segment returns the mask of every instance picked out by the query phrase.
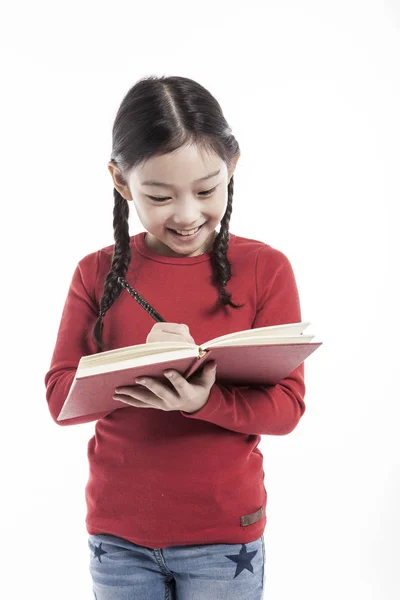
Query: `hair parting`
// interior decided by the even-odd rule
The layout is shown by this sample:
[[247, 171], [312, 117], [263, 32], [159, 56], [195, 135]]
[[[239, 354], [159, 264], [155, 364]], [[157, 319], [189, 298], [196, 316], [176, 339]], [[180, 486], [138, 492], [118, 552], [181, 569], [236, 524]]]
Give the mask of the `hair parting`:
[[[202, 151], [218, 154], [229, 167], [240, 153], [240, 148], [227, 123], [217, 100], [202, 86], [194, 80], [177, 76], [151, 76], [139, 80], [125, 95], [117, 112], [112, 131], [112, 150], [111, 161], [117, 165], [125, 179], [129, 170], [155, 155], [167, 154], [183, 146], [195, 144]], [[104, 316], [123, 290], [118, 278], [125, 278], [131, 259], [129, 228], [129, 204], [114, 187], [113, 227], [115, 243], [111, 267], [105, 281], [100, 304], [100, 311], [92, 332], [92, 338], [99, 352], [107, 348], [102, 338]], [[232, 210], [234, 180], [233, 174], [228, 184], [228, 199], [226, 211], [221, 221], [220, 230], [214, 240], [211, 255], [213, 282], [220, 289], [216, 309], [228, 305], [235, 309], [244, 306], [235, 304], [226, 288], [231, 276], [231, 270], [227, 255], [229, 240], [229, 226]]]

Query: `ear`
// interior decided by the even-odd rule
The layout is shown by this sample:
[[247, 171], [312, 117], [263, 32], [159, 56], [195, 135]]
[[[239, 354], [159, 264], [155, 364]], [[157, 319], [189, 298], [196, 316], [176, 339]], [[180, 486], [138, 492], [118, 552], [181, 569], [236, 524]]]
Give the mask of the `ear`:
[[236, 168], [237, 163], [240, 157], [240, 153], [236, 155], [232, 161], [231, 165], [228, 171], [228, 181], [230, 181], [232, 176], [233, 175]]
[[113, 181], [114, 186], [125, 200], [129, 201], [132, 200], [132, 196], [129, 187], [125, 181], [119, 168], [111, 161], [109, 161], [107, 167], [111, 174]]

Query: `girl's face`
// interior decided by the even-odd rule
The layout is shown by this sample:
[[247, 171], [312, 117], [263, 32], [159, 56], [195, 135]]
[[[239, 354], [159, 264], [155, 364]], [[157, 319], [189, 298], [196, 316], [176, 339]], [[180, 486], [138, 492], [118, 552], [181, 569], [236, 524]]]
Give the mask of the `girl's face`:
[[[146, 245], [159, 254], [171, 256], [196, 256], [208, 250], [216, 234], [215, 229], [223, 217], [227, 206], [228, 194], [227, 187], [236, 165], [237, 159], [229, 173], [223, 160], [218, 155], [202, 152], [195, 145], [182, 147], [171, 153], [150, 158], [143, 165], [132, 170], [128, 177], [128, 187], [120, 178], [118, 169], [111, 161], [108, 166], [113, 177], [114, 185], [125, 199], [134, 203], [139, 219], [148, 233], [145, 238]], [[180, 236], [170, 230], [192, 230], [200, 226], [200, 231], [194, 236]], [[202, 181], [196, 181], [211, 175]]]

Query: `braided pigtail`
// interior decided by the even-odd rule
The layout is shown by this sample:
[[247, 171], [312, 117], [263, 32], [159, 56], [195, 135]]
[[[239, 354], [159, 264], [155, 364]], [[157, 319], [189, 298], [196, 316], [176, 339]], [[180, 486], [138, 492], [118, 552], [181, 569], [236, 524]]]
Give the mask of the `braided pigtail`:
[[228, 186], [228, 199], [226, 211], [222, 220], [220, 230], [214, 241], [212, 256], [212, 262], [214, 270], [214, 281], [220, 285], [220, 293], [219, 302], [223, 305], [229, 305], [235, 309], [243, 307], [243, 304], [239, 305], [234, 304], [231, 300], [231, 293], [227, 292], [226, 286], [231, 277], [231, 271], [230, 264], [227, 257], [227, 253], [229, 240], [229, 224], [232, 211], [232, 206], [234, 183], [232, 176]]
[[[126, 188], [130, 171], [153, 156], [166, 155], [184, 146], [194, 144], [202, 150], [218, 155], [229, 168], [235, 166], [240, 154], [240, 148], [222, 112], [220, 105], [207, 89], [192, 79], [176, 76], [149, 76], [138, 81], [125, 95], [118, 110], [112, 130], [112, 161], [121, 173]], [[128, 220], [129, 209], [122, 184], [123, 197], [114, 186], [114, 231], [115, 245], [111, 268], [106, 278], [100, 304], [99, 316], [93, 328], [92, 337], [99, 353], [105, 348], [102, 338], [103, 318], [108, 310], [119, 296], [123, 288], [118, 281], [119, 276], [124, 279], [130, 265], [131, 255]], [[237, 309], [243, 306], [234, 304], [226, 287], [231, 277], [231, 270], [227, 255], [229, 240], [229, 224], [231, 216], [234, 184], [232, 174], [228, 186], [228, 199], [227, 208], [221, 222], [220, 230], [214, 240], [211, 257], [215, 285], [221, 290], [215, 310], [227, 305]]]
[[110, 271], [107, 276], [105, 282], [102, 297], [100, 303], [100, 313], [93, 330], [93, 340], [97, 347], [97, 352], [104, 350], [104, 344], [102, 340], [103, 322], [103, 318], [105, 314], [119, 296], [123, 288], [118, 282], [118, 277], [124, 277], [129, 267], [131, 256], [128, 218], [129, 216], [129, 209], [128, 202], [122, 197], [118, 191], [114, 187], [114, 217], [113, 222], [115, 242], [113, 257]]

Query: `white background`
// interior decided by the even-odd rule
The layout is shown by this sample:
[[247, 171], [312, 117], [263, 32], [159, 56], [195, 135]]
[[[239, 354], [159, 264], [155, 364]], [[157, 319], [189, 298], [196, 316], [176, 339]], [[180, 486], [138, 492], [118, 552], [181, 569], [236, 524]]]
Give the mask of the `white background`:
[[[242, 151], [236, 172], [231, 232], [261, 240], [285, 252], [293, 265], [300, 294], [303, 320], [309, 320], [324, 345], [305, 362], [307, 411], [295, 430], [285, 437], [264, 436], [259, 447], [264, 455], [265, 483], [268, 494], [266, 541], [266, 600], [373, 600], [396, 600], [400, 596], [399, 504], [400, 500], [399, 399], [399, 246], [398, 223], [400, 142], [400, 3], [367, 0], [231, 2], [50, 2], [34, 1], [3, 5], [0, 35], [1, 84], [2, 292], [1, 328], [3, 345], [1, 446], [0, 595], [7, 600], [36, 597], [46, 599], [92, 598], [85, 516], [84, 490], [88, 473], [86, 451], [95, 423], [61, 428], [54, 423], [47, 408], [44, 384], [68, 287], [77, 262], [87, 254], [114, 242], [112, 225], [113, 183], [106, 166], [111, 154], [111, 128], [122, 97], [139, 78], [149, 75], [182, 75], [199, 81], [218, 99]], [[143, 230], [134, 210], [130, 213], [130, 235]]]

